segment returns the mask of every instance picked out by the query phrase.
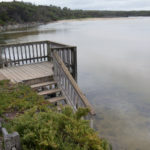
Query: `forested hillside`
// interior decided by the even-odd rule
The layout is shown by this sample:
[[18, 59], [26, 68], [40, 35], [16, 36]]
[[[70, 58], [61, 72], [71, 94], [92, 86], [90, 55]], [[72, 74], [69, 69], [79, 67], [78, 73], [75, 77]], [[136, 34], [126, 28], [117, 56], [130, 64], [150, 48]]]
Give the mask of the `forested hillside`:
[[19, 23], [39, 22], [47, 22], [59, 20], [64, 19], [84, 18], [93, 17], [119, 17], [138, 16], [150, 16], [150, 11], [90, 11], [76, 10], [72, 10], [68, 8], [62, 8], [50, 5], [51, 6], [40, 6], [42, 5], [37, 6], [30, 3], [19, 2], [13, 1], [15, 2], [0, 2], [0, 25], [5, 25]]

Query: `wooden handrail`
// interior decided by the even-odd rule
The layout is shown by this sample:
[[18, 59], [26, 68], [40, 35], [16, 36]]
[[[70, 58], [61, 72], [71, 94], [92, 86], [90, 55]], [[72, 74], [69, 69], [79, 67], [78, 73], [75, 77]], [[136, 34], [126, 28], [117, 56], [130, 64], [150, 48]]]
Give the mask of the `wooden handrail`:
[[48, 60], [47, 49], [47, 42], [43, 41], [41, 42], [32, 42], [26, 43], [14, 44], [0, 45], [0, 56], [2, 59], [0, 63], [2, 64], [1, 67], [15, 66], [27, 64], [39, 62], [46, 61]]
[[43, 43], [47, 43], [49, 41], [37, 41], [33, 42], [28, 42], [24, 43], [10, 44], [0, 44], [0, 47], [4, 47], [15, 46], [27, 45], [36, 44], [40, 43], [38, 44]]
[[[60, 43], [61, 42], [58, 43], [54, 41], [45, 41], [52, 44], [59, 44], [61, 47], [73, 47], [71, 45], [67, 45], [68, 44]], [[74, 46], [73, 46], [74, 47]]]
[[54, 60], [55, 58], [57, 62], [61, 67], [63, 71], [67, 77], [71, 84], [73, 88], [79, 96], [80, 98], [87, 108], [89, 108], [90, 112], [91, 115], [95, 115], [95, 112], [91, 105], [88, 101], [84, 94], [83, 94], [77, 84], [73, 78], [65, 65], [61, 59], [58, 55], [56, 51], [54, 51], [53, 54]]
[[70, 45], [62, 44], [63, 43], [58, 43], [53, 41], [49, 41], [45, 40], [46, 41], [40, 41], [28, 42], [13, 44], [0, 44], [0, 47], [15, 46], [26, 45], [30, 44], [28, 45], [32, 44], [43, 43], [53, 44], [60, 45], [62, 47], [70, 47]]
[[53, 51], [57, 51], [57, 53], [62, 60], [63, 62], [66, 66], [71, 74], [77, 83], [77, 50], [75, 49], [78, 49], [74, 46], [69, 46], [71, 47], [63, 47], [57, 48], [59, 47], [53, 48], [51, 48], [52, 53]]
[[65, 49], [67, 49], [74, 50], [72, 49], [77, 47], [73, 46], [70, 46], [68, 47], [60, 47], [52, 48], [53, 52], [55, 50]]

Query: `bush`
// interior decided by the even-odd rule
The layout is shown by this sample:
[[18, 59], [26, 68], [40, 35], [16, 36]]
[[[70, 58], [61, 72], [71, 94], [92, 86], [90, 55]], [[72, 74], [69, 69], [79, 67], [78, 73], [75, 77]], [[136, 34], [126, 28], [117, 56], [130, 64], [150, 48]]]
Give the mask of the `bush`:
[[37, 93], [32, 90], [31, 89], [29, 86], [26, 86], [22, 84], [12, 84], [7, 80], [2, 80], [4, 81], [0, 81], [0, 116], [5, 112], [13, 112], [11, 111], [21, 112], [33, 107], [35, 105], [39, 104], [39, 103], [44, 101], [45, 100], [41, 97], [37, 95]]
[[16, 131], [20, 134], [23, 150], [110, 150], [109, 144], [104, 140], [100, 139], [96, 132], [89, 127], [89, 122], [81, 118], [84, 116], [86, 116], [89, 111], [88, 109], [79, 108], [76, 113], [69, 107], [62, 108], [62, 112], [58, 113], [57, 109], [47, 102], [41, 97], [36, 94], [31, 88], [22, 84], [12, 84], [7, 80], [3, 80], [5, 81], [0, 81], [0, 113], [2, 118], [5, 113], [11, 112], [9, 113], [17, 112], [16, 117], [11, 120], [8, 117], [3, 124], [7, 129], [10, 132]]
[[44, 106], [39, 106], [41, 107], [35, 107], [29, 110], [24, 114], [14, 120], [11, 125], [11, 130], [14, 131], [18, 131], [21, 137], [22, 144], [23, 146], [23, 150], [35, 150], [33, 149], [40, 150], [108, 150], [109, 146], [106, 141], [102, 140], [100, 140], [98, 136], [94, 131], [94, 130], [89, 127], [89, 122], [81, 119], [82, 115], [79, 116], [79, 114], [86, 114], [88, 110], [84, 109], [79, 109], [80, 112], [82, 111], [83, 113], [78, 113], [78, 112], [74, 114], [71, 108], [69, 107], [63, 108], [63, 109], [62, 113], [57, 113], [57, 111], [52, 110]]

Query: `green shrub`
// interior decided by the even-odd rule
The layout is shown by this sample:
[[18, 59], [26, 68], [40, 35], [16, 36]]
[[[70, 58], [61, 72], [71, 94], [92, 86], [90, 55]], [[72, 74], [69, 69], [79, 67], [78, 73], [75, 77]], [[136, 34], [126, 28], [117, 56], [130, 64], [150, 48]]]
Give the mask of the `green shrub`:
[[11, 111], [21, 112], [28, 109], [33, 107], [35, 105], [39, 104], [39, 103], [44, 101], [44, 99], [36, 94], [29, 86], [26, 86], [22, 84], [12, 84], [7, 80], [2, 80], [4, 81], [0, 81], [0, 115], [1, 115], [5, 112], [13, 112]]
[[69, 107], [62, 108], [62, 112], [58, 113], [57, 109], [44, 100], [43, 98], [39, 96], [29, 87], [22, 84], [12, 84], [7, 80], [3, 80], [5, 81], [0, 81], [0, 113], [3, 118], [3, 114], [10, 112], [19, 112], [13, 120], [5, 119], [5, 122], [3, 124], [8, 130], [10, 133], [15, 131], [19, 132], [21, 139], [23, 150], [110, 150], [109, 144], [104, 140], [100, 139], [96, 132], [89, 127], [89, 121], [83, 120], [83, 116], [86, 116], [89, 111], [88, 109], [79, 108], [76, 113]]
[[[23, 150], [30, 150], [34, 149], [39, 150], [109, 150], [109, 145], [104, 141], [99, 139], [98, 135], [94, 132], [94, 130], [89, 127], [89, 122], [81, 119], [82, 115], [79, 118], [79, 114], [83, 114], [87, 114], [88, 111], [85, 109], [79, 109], [79, 111], [75, 113], [73, 113], [72, 109], [69, 107], [63, 108], [63, 109], [62, 113], [57, 113], [57, 111], [52, 110], [44, 106], [39, 106], [41, 107], [35, 107], [29, 110], [24, 114], [16, 118], [11, 124], [11, 130], [14, 131], [18, 131], [20, 135], [22, 140]], [[85, 112], [83, 113], [79, 113], [80, 110], [80, 112]]]

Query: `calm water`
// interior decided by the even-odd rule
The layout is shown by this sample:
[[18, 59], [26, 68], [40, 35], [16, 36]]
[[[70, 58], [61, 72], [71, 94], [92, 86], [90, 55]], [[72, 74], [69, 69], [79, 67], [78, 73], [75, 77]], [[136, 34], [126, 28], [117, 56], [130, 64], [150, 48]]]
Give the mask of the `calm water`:
[[107, 138], [112, 144], [114, 150], [150, 150], [150, 18], [121, 18], [119, 19], [94, 19], [78, 20], [62, 21], [26, 30], [8, 32], [0, 34], [0, 38], [1, 42], [12, 43], [25, 42], [43, 40], [50, 40], [64, 43], [77, 46], [78, 48], [78, 83], [96, 110], [97, 115], [95, 119], [95, 127], [101, 136]]

